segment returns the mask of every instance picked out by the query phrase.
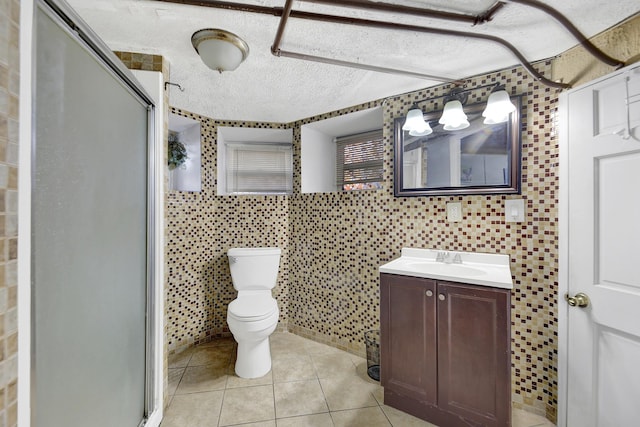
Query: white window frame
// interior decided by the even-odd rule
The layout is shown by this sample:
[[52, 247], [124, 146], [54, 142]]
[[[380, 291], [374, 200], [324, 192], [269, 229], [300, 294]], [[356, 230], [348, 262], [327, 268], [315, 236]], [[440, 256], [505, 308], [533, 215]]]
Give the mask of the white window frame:
[[[293, 190], [293, 175], [292, 144], [288, 142], [227, 142], [225, 147], [226, 155], [225, 169], [226, 183], [226, 193], [238, 195], [247, 194], [274, 195], [282, 195], [291, 194]], [[280, 158], [274, 158], [275, 162], [266, 162], [260, 165], [260, 160], [254, 163], [245, 158], [244, 162], [237, 157], [242, 152], [256, 154], [261, 153], [265, 154], [271, 152], [281, 154]], [[284, 185], [278, 188], [270, 188], [268, 176], [284, 180]], [[252, 175], [262, 178], [252, 184], [252, 188], [246, 187]], [[263, 188], [259, 185], [259, 181], [265, 184]], [[242, 185], [243, 175], [245, 183]]]

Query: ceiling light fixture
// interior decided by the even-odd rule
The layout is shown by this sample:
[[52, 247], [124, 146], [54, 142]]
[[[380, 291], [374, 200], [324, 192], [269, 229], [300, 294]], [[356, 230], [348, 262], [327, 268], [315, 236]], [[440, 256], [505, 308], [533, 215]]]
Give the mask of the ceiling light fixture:
[[192, 45], [203, 61], [208, 67], [221, 73], [224, 71], [233, 71], [246, 59], [249, 53], [249, 47], [246, 42], [236, 35], [227, 31], [219, 29], [202, 29], [194, 33], [191, 38]]
[[463, 106], [468, 99], [468, 93], [472, 91], [487, 88], [493, 86], [493, 89], [488, 99], [486, 107], [482, 114], [485, 124], [496, 124], [505, 122], [510, 119], [510, 114], [516, 110], [504, 85], [499, 84], [481, 86], [469, 89], [464, 89], [457, 87], [453, 89], [447, 94], [439, 97], [423, 99], [414, 103], [407, 114], [402, 130], [407, 132], [412, 136], [423, 136], [431, 134], [433, 131], [429, 125], [424, 119], [424, 114], [417, 103], [427, 100], [433, 100], [439, 98], [444, 98], [444, 107], [439, 123], [443, 125], [443, 129], [449, 131], [454, 131], [464, 129], [470, 126], [467, 116], [463, 110]]

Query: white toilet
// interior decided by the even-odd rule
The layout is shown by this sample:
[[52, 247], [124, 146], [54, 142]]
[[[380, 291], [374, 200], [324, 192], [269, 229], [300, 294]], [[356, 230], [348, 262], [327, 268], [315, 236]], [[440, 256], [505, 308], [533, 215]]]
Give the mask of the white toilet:
[[267, 374], [271, 368], [271, 358], [269, 342], [269, 336], [276, 330], [279, 314], [276, 300], [272, 297], [271, 290], [275, 287], [277, 280], [281, 250], [277, 248], [233, 248], [228, 251], [229, 264], [234, 288], [238, 291], [238, 297], [229, 304], [227, 314], [227, 321], [229, 328], [238, 344], [235, 371], [238, 376], [244, 378], [256, 378]]

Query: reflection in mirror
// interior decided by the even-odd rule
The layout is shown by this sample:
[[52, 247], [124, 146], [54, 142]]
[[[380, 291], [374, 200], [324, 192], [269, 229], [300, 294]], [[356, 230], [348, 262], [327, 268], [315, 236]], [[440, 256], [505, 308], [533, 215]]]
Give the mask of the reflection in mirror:
[[520, 97], [515, 97], [511, 99], [517, 110], [511, 114], [508, 121], [495, 124], [484, 124], [482, 115], [483, 103], [464, 107], [471, 126], [464, 129], [455, 131], [446, 131], [438, 121], [442, 112], [425, 113], [424, 118], [433, 129], [433, 133], [425, 136], [413, 136], [401, 129], [406, 118], [402, 117], [395, 120], [395, 131], [394, 188], [396, 196], [484, 194], [511, 194], [520, 192]]

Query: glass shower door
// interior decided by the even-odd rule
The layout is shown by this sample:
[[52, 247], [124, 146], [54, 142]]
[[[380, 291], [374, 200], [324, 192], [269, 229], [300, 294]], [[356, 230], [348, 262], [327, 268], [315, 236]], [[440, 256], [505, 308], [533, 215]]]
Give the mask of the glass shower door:
[[40, 4], [36, 12], [35, 129], [32, 165], [32, 425], [42, 427], [71, 427], [91, 425], [97, 427], [137, 427], [145, 418], [145, 390], [147, 374], [147, 298], [148, 264], [147, 239], [148, 145], [149, 107], [46, 7]]

